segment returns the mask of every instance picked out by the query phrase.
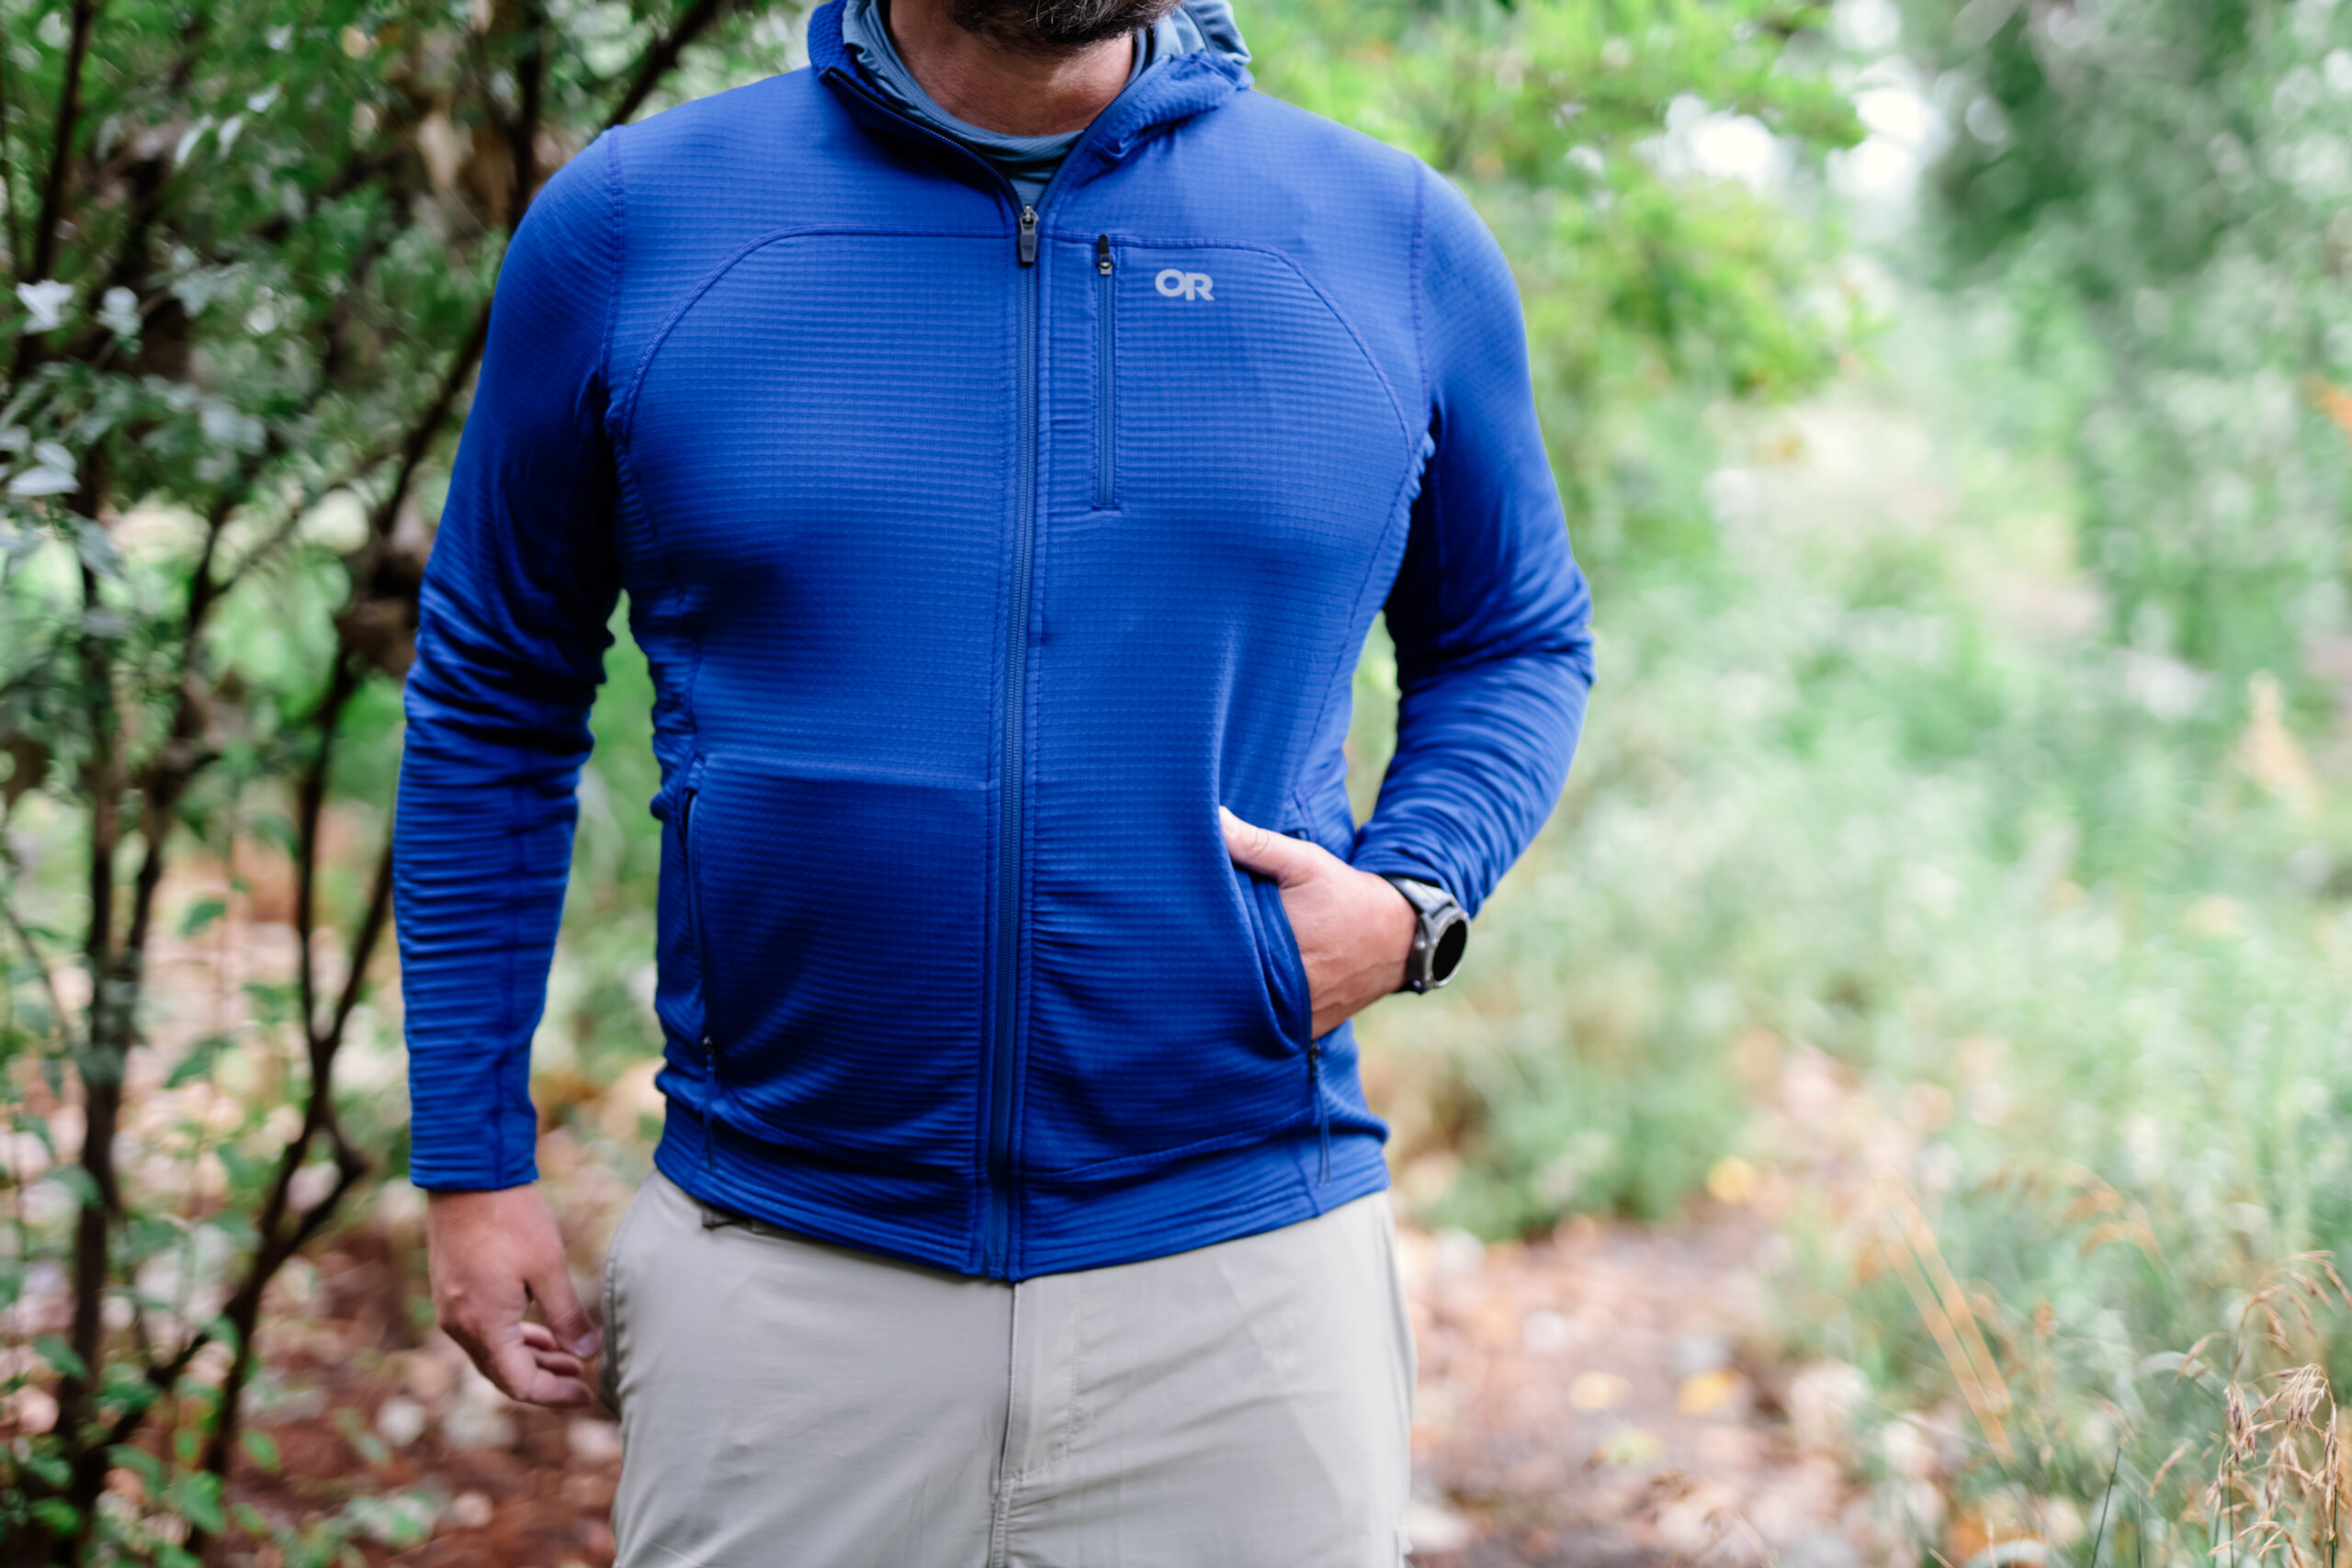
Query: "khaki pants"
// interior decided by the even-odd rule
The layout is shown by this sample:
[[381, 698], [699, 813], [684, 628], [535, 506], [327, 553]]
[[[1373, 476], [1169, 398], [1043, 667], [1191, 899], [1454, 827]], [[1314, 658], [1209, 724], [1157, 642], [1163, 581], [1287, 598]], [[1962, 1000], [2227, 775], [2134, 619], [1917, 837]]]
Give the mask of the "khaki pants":
[[724, 1219], [657, 1174], [634, 1201], [605, 1265], [606, 1387], [620, 1413], [626, 1456], [614, 1515], [622, 1568], [1388, 1568], [1403, 1561], [1413, 1360], [1385, 1198], [1371, 1197], [1285, 1229], [1141, 1263], [1005, 1283], [956, 1277]]

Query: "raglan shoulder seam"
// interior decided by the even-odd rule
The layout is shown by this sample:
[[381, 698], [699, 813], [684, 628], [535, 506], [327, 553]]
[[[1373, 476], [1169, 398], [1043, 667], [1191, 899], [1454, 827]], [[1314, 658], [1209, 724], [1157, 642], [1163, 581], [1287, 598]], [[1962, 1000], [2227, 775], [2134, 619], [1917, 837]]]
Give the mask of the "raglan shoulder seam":
[[1435, 388], [1429, 358], [1423, 295], [1425, 288], [1425, 247], [1427, 229], [1427, 183], [1430, 175], [1427, 164], [1416, 158], [1412, 164], [1414, 172], [1414, 222], [1409, 264], [1410, 298], [1417, 361], [1420, 378], [1423, 417], [1426, 421], [1434, 412]]
[[606, 204], [612, 254], [608, 277], [604, 326], [598, 352], [598, 374], [608, 403], [613, 393], [612, 355], [616, 340], [626, 265], [626, 173], [620, 147], [624, 128], [616, 125], [605, 133]]

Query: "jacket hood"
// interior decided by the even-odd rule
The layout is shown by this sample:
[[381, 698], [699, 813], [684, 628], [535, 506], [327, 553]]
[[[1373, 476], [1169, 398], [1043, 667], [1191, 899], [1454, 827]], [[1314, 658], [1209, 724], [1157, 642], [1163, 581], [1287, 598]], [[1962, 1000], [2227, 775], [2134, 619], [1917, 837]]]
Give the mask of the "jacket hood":
[[[1065, 177], [1079, 180], [1121, 160], [1143, 140], [1161, 129], [1213, 110], [1252, 84], [1247, 64], [1250, 55], [1227, 0], [1185, 0], [1172, 16], [1181, 51], [1154, 64], [1100, 116], [1071, 153]], [[811, 17], [808, 36], [810, 64], [844, 98], [858, 116], [882, 130], [910, 129], [912, 124], [881, 103], [863, 84], [856, 63], [843, 43], [842, 21], [844, 0], [830, 0]]]
[[1182, 52], [1209, 51], [1226, 55], [1237, 62], [1248, 62], [1250, 54], [1227, 0], [1187, 0], [1166, 19], [1175, 27]]

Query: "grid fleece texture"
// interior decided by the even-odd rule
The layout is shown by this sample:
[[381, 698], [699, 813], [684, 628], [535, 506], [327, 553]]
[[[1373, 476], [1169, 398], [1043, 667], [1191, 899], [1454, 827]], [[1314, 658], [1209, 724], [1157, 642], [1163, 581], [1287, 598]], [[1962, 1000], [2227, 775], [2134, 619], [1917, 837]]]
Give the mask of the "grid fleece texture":
[[[569, 868], [575, 784], [617, 593], [652, 666], [663, 849], [655, 1008], [664, 1033], [662, 1170], [706, 1201], [817, 1237], [957, 1271], [1015, 1278], [1160, 1256], [1296, 1222], [1385, 1186], [1381, 1125], [1365, 1106], [1350, 1029], [1308, 1040], [1304, 976], [1278, 896], [1227, 863], [1216, 808], [1318, 842], [1364, 869], [1426, 877], [1475, 910], [1543, 823], [1566, 777], [1591, 677], [1590, 612], [1537, 426], [1516, 288], [1498, 250], [1459, 194], [1412, 158], [1256, 93], [1238, 60], [1207, 51], [1158, 63], [1095, 122], [1043, 198], [1035, 265], [1020, 264], [1011, 189], [973, 156], [898, 118], [857, 86], [830, 6], [811, 22], [811, 66], [607, 133], [549, 182], [514, 238], [424, 592], [394, 851], [419, 1186], [482, 1190], [535, 1178], [528, 1062]], [[1404, 686], [1397, 747], [1374, 816], [1358, 830], [1343, 794], [1351, 674], [1374, 615], [1385, 609]]]

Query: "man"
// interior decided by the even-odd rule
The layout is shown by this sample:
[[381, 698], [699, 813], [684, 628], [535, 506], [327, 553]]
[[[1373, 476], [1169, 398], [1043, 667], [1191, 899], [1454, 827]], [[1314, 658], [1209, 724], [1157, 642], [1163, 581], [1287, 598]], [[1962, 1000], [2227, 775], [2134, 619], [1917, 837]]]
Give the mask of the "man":
[[[1383, 1125], [1365, 1109], [1348, 1017], [1381, 996], [1443, 980], [1476, 907], [1539, 827], [1565, 778], [1589, 682], [1588, 608], [1541, 444], [1511, 277], [1463, 198], [1414, 160], [1250, 91], [1240, 36], [1215, 0], [833, 0], [810, 21], [810, 67], [605, 135], [548, 184], [514, 240], [426, 588], [400, 802], [398, 886], [412, 1059], [413, 1180], [431, 1191], [430, 1257], [440, 1320], [501, 1387], [524, 1401], [583, 1402], [598, 1346], [535, 1180], [526, 1058], [560, 910], [585, 724], [618, 589], [653, 670], [664, 830], [657, 995], [671, 1112], [649, 1182], [607, 1262], [602, 1371], [627, 1444], [616, 1522], [624, 1565], [1377, 1564], [1400, 1558], [1412, 1371], [1384, 1198]], [[1374, 817], [1357, 828], [1343, 786], [1351, 673], [1373, 616], [1385, 608], [1403, 688], [1396, 751]]]

